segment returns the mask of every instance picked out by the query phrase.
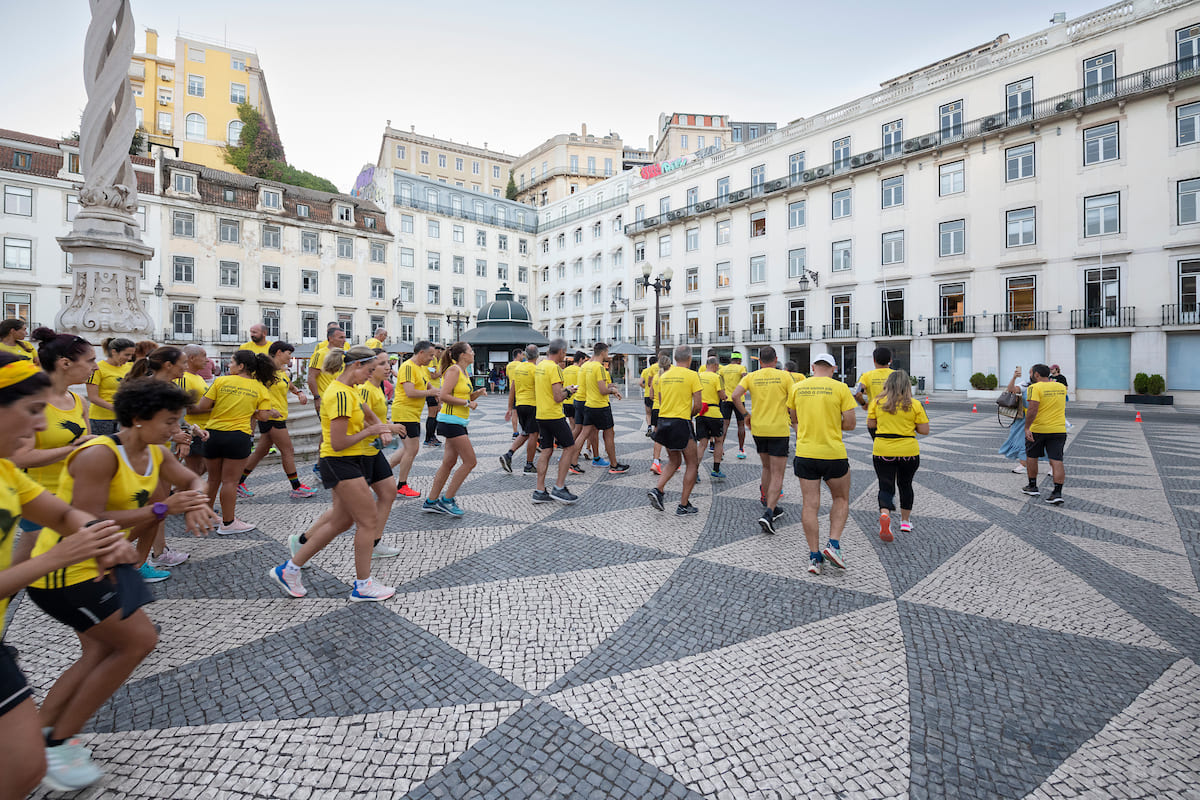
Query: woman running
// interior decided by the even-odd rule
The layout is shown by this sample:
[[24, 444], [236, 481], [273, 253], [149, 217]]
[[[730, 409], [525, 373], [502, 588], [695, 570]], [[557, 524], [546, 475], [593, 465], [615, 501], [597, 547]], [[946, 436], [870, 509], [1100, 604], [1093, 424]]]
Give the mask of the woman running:
[[[172, 383], [142, 378], [125, 382], [112, 401], [122, 428], [118, 434], [96, 437], [68, 456], [61, 479], [60, 497], [88, 515], [109, 518], [126, 533], [135, 526], [173, 514], [184, 514], [187, 530], [204, 536], [216, 522], [197, 477], [169, 455], [163, 446], [173, 437], [189, 398]], [[153, 623], [138, 606], [147, 599], [139, 577], [119, 566], [113, 575], [105, 565], [89, 559], [73, 566], [64, 566], [33, 582], [27, 591], [31, 600], [48, 615], [76, 631], [82, 654], [53, 684], [42, 703], [39, 724], [43, 728], [52, 771], [56, 762], [53, 752], [78, 733], [154, 648], [158, 640]], [[87, 752], [79, 748], [60, 757], [74, 768], [64, 770], [85, 786], [100, 777], [100, 770], [90, 763]], [[34, 559], [57, 548], [62, 538], [51, 526], [42, 530], [33, 553]], [[148, 502], [161, 480], [180, 489], [161, 502]], [[108, 563], [136, 563], [138, 557], [131, 547]]]
[[30, 342], [26, 341], [27, 325], [23, 319], [11, 318], [0, 321], [0, 352], [7, 352], [32, 361], [37, 364], [39, 359], [35, 348]]
[[90, 406], [89, 413], [91, 433], [96, 435], [117, 433], [117, 422], [112, 401], [121, 381], [129, 371], [135, 347], [134, 342], [126, 338], [118, 337], [110, 337], [101, 344], [106, 358], [98, 362], [95, 370], [87, 381], [87, 393]]
[[294, 345], [278, 340], [270, 345], [268, 353], [275, 366], [276, 382], [270, 386], [271, 408], [280, 414], [276, 419], [257, 421], [260, 437], [244, 468], [237, 489], [238, 497], [254, 497], [254, 492], [245, 486], [245, 481], [273, 446], [278, 450], [286, 476], [292, 486], [288, 497], [294, 499], [312, 498], [316, 492], [298, 479], [293, 443], [287, 430], [288, 408], [288, 392], [295, 394], [302, 406], [308, 402], [307, 394], [293, 385], [287, 370], [294, 352]]
[[[391, 374], [391, 365], [385, 352], [378, 348], [377, 357], [367, 379], [360, 387], [362, 401], [367, 412], [365, 422], [368, 426], [388, 422], [388, 403], [382, 382]], [[375, 495], [377, 513], [382, 523], [380, 529], [382, 536], [382, 525], [386, 523], [397, 494], [397, 484], [387, 459], [379, 445], [383, 443], [380, 438], [369, 440], [367, 457], [376, 461], [375, 473], [383, 475], [383, 465], [386, 464], [386, 477], [371, 484], [371, 488]], [[383, 544], [378, 537], [374, 543], [372, 557], [378, 559], [398, 556], [401, 551], [399, 547]], [[405, 425], [393, 425], [388, 427], [394, 437], [404, 437], [408, 431]]]
[[[445, 453], [441, 464], [435, 475], [427, 497], [421, 508], [422, 512], [447, 514], [460, 517], [465, 513], [455, 502], [457, 493], [468, 475], [476, 465], [476, 456], [466, 430], [471, 410], [477, 407], [476, 399], [487, 392], [485, 388], [471, 391], [470, 368], [474, 360], [474, 354], [470, 345], [460, 340], [443, 353], [439, 369], [442, 375], [441, 409], [437, 416], [438, 424], [437, 432], [445, 439]], [[451, 478], [451, 472], [459, 460], [461, 465]], [[448, 494], [441, 494], [444, 486], [448, 489]]]
[[894, 370], [889, 374], [880, 394], [872, 401], [868, 410], [867, 428], [875, 432], [873, 447], [873, 462], [879, 483], [878, 502], [880, 510], [880, 540], [887, 542], [893, 541], [890, 515], [895, 509], [894, 498], [898, 487], [901, 515], [900, 532], [905, 533], [911, 532], [913, 527], [910, 518], [914, 500], [912, 481], [920, 463], [917, 434], [928, 435], [930, 428], [928, 419], [923, 406], [912, 399], [910, 378], [905, 370]]
[[211, 506], [219, 495], [222, 524], [216, 529], [219, 536], [253, 531], [257, 526], [236, 518], [237, 487], [244, 467], [251, 452], [252, 440], [251, 421], [277, 419], [281, 414], [272, 408], [268, 389], [277, 381], [275, 363], [270, 357], [240, 349], [233, 354], [228, 374], [215, 379], [194, 409], [200, 412], [211, 411], [207, 429], [209, 437], [205, 444], [206, 467], [208, 475], [207, 490]]
[[332, 490], [333, 504], [305, 533], [288, 540], [293, 558], [269, 571], [270, 578], [292, 597], [303, 597], [308, 593], [301, 580], [300, 569], [339, 534], [355, 525], [354, 558], [356, 579], [349, 599], [354, 602], [386, 600], [395, 593], [394, 588], [375, 582], [371, 575], [372, 550], [380, 537], [385, 520], [378, 514], [376, 484], [392, 480], [390, 491], [394, 495], [395, 490], [390, 468], [382, 455], [368, 456], [371, 440], [381, 436], [385, 444], [390, 441], [392, 426], [379, 422], [368, 426], [360, 386], [375, 368], [377, 357], [372, 349], [358, 345], [345, 352], [332, 350], [322, 366], [326, 370], [342, 369], [321, 397], [320, 410], [323, 435], [318, 465], [325, 487]]
[[[105, 565], [133, 556], [133, 550], [114, 522], [97, 522], [94, 515], [75, 510], [6, 460], [49, 428], [42, 410], [57, 391], [52, 388], [53, 375], [62, 365], [47, 375], [26, 358], [5, 352], [0, 353], [0, 472], [0, 635], [4, 627], [9, 598], [37, 579], [85, 560], [98, 559]], [[5, 744], [0, 750], [0, 799], [9, 800], [24, 798], [42, 782], [55, 791], [76, 791], [99, 779], [101, 773], [87, 761], [87, 750], [72, 740], [47, 748], [30, 688], [8, 649], [0, 646], [0, 740]], [[28, 520], [39, 529], [44, 526], [73, 533], [35, 558], [13, 559], [17, 524]], [[94, 359], [94, 349], [85, 342], [90, 356]]]

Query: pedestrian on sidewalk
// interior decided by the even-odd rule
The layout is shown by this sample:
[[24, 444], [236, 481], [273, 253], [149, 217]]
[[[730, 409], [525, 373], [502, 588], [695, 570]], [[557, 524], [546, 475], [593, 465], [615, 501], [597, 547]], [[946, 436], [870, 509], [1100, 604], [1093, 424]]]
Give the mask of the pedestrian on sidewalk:
[[1027, 391], [1028, 408], [1025, 419], [1026, 461], [1028, 483], [1022, 490], [1024, 494], [1031, 496], [1041, 496], [1037, 483], [1039, 458], [1045, 456], [1050, 462], [1054, 485], [1052, 492], [1044, 501], [1050, 504], [1059, 505], [1063, 504], [1062, 489], [1065, 481], [1064, 452], [1067, 434], [1065, 411], [1066, 405], [1067, 387], [1051, 379], [1049, 365], [1037, 364], [1031, 368], [1032, 382]]

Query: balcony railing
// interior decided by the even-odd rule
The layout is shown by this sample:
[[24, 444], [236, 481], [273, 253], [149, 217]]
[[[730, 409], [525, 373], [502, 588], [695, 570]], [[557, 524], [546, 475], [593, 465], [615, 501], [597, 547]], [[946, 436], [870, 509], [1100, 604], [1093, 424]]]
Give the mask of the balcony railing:
[[871, 325], [871, 334], [872, 338], [883, 337], [913, 337], [913, 324], [912, 320], [890, 320], [882, 322], [873, 322]]
[[678, 335], [677, 340], [677, 344], [699, 345], [704, 343], [704, 339], [703, 334], [697, 332], [695, 333], [683, 333]]
[[788, 327], [780, 328], [779, 341], [803, 341], [812, 339], [812, 326], [794, 326]]
[[832, 325], [828, 324], [822, 326], [822, 339], [859, 339], [859, 325], [855, 323], [842, 325]]
[[993, 332], [1001, 332], [1042, 331], [1048, 330], [1048, 311], [1031, 311], [1029, 312], [1015, 312], [999, 313], [994, 315]]
[[520, 232], [537, 233], [536, 210], [530, 209], [523, 212], [527, 221], [522, 223], [511, 217], [517, 214], [517, 210], [512, 210], [502, 218], [492, 214], [480, 214], [462, 207], [432, 203], [413, 197], [402, 195], [394, 195], [395, 205], [404, 206], [445, 216], [493, 225]]
[[708, 336], [708, 344], [730, 344], [734, 343], [735, 338], [732, 332], [711, 332]]
[[596, 213], [628, 203], [628, 194], [621, 194], [613, 198], [609, 199], [597, 204], [590, 205], [581, 210], [575, 211], [564, 216], [549, 219], [543, 222], [539, 222], [537, 232], [542, 233], [590, 216]]
[[927, 321], [927, 335], [971, 334], [975, 333], [975, 317], [971, 316], [956, 315], [954, 316], [930, 317]]
[[742, 333], [742, 342], [770, 342], [768, 330], [764, 327], [759, 329], [744, 329]]
[[651, 337], [643, 336], [635, 336], [632, 340], [634, 344], [638, 346], [645, 347], [652, 346], [652, 342]]
[[1109, 309], [1101, 308], [1077, 309], [1071, 311], [1071, 329], [1078, 329], [1128, 327], [1132, 327], [1135, 323], [1135, 307], [1120, 307], [1115, 309], [1115, 313], [1109, 313]]
[[1161, 308], [1163, 325], [1200, 325], [1200, 306], [1196, 303], [1188, 304], [1164, 304]]

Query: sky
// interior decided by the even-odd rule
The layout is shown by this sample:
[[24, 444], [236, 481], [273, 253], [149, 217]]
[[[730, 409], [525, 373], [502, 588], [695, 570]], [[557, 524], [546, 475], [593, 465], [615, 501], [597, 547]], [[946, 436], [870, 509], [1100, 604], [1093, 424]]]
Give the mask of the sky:
[[[661, 112], [725, 114], [738, 121], [788, 123], [877, 91], [881, 82], [1008, 33], [1015, 40], [1046, 27], [1054, 11], [1073, 19], [1102, 7], [1096, 0], [1013, 0], [957, 6], [938, 0], [849, 0], [820, 4], [805, 0], [763, 0], [751, 5], [700, 0], [684, 5], [627, 0], [593, 3], [535, 1], [420, 3], [403, 0], [344, 0], [340, 4], [307, 0], [211, 0], [189, 3], [131, 0], [137, 31], [135, 50], [144, 50], [144, 27], [158, 30], [160, 55], [172, 56], [176, 31], [223, 40], [258, 52], [289, 163], [328, 178], [346, 192], [363, 164], [376, 162], [387, 119], [396, 127], [521, 155], [555, 134], [578, 131], [583, 122], [593, 134], [618, 133], [626, 143], [644, 148]], [[0, 127], [54, 138], [76, 130], [86, 99], [82, 79], [82, 47], [89, 16], [87, 0], [0, 0], [0, 17], [22, 22], [0, 26], [0, 49], [7, 65], [0, 79]]]

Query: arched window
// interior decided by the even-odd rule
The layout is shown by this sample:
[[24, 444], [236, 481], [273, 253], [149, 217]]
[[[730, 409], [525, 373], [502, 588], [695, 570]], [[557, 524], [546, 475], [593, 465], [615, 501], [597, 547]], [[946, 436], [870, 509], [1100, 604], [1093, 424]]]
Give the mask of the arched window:
[[207, 137], [206, 122], [203, 116], [198, 113], [191, 113], [186, 116], [185, 123], [185, 135], [187, 140], [194, 141], [204, 141]]
[[227, 140], [230, 145], [238, 145], [240, 140], [240, 135], [244, 126], [240, 120], [233, 120], [228, 125], [228, 131]]

